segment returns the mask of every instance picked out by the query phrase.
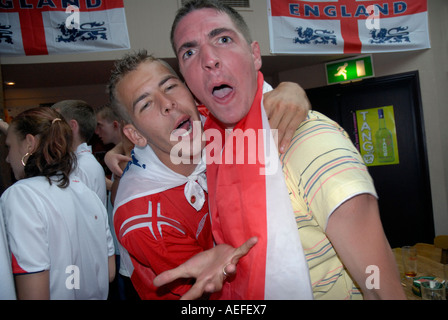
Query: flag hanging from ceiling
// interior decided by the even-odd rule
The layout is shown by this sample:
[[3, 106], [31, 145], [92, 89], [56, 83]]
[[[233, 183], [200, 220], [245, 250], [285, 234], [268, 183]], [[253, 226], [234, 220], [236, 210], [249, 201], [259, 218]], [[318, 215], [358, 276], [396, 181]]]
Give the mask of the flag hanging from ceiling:
[[0, 55], [4, 56], [11, 55], [40, 55], [106, 51], [130, 48], [129, 39], [124, 8], [123, 0], [2, 0], [0, 4]]
[[427, 0], [403, 0], [399, 1], [389, 0], [314, 0], [307, 1], [294, 0], [267, 0], [271, 53], [300, 54], [332, 54], [355, 53], [371, 53], [416, 50], [430, 48], [428, 28]]

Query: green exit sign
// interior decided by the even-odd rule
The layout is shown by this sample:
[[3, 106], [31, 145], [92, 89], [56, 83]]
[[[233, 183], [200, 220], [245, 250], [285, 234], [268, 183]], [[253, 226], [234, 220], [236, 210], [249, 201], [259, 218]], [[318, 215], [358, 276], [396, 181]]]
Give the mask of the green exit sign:
[[357, 80], [374, 76], [373, 65], [371, 55], [366, 55], [337, 61], [335, 62], [326, 63], [327, 84], [332, 84]]

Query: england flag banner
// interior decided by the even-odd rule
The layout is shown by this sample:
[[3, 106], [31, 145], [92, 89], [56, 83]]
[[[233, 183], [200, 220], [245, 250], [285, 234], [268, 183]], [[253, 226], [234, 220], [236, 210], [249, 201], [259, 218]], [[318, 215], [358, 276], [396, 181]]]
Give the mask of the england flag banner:
[[417, 50], [430, 48], [428, 25], [427, 0], [321, 0], [311, 0], [307, 1], [295, 0], [268, 0], [268, 16], [271, 52], [283, 54], [342, 54], [387, 52]]
[[0, 0], [0, 55], [5, 56], [42, 55], [106, 51], [124, 49], [129, 49], [130, 45], [124, 8], [123, 0]]

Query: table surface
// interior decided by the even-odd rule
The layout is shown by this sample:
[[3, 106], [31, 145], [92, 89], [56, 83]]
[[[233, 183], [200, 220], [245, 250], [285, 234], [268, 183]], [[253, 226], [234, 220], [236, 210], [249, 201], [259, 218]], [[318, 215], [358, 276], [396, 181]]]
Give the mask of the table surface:
[[[444, 265], [440, 262], [441, 256], [441, 248], [435, 248], [433, 244], [419, 243], [414, 246], [417, 248], [417, 277], [427, 276], [438, 277], [444, 280]], [[415, 295], [412, 291], [413, 280], [405, 277], [403, 271], [403, 266], [401, 252], [401, 248], [394, 248], [393, 250], [401, 277], [401, 281], [406, 295], [409, 300], [421, 300], [421, 297]]]

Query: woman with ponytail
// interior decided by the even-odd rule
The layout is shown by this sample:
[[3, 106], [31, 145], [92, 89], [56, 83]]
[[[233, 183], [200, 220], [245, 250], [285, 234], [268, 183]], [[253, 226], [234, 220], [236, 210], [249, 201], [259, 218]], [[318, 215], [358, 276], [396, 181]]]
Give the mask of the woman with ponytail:
[[71, 150], [72, 142], [72, 130], [59, 113], [49, 108], [41, 107], [28, 110], [15, 117], [9, 126], [6, 141], [9, 151], [6, 161], [10, 163], [17, 182], [5, 191], [1, 198], [0, 203], [3, 212], [12, 258], [13, 271], [18, 299], [106, 299], [108, 294], [108, 285], [114, 276], [114, 248], [107, 220], [107, 213], [100, 199], [71, 173], [76, 165], [76, 158]]

